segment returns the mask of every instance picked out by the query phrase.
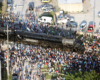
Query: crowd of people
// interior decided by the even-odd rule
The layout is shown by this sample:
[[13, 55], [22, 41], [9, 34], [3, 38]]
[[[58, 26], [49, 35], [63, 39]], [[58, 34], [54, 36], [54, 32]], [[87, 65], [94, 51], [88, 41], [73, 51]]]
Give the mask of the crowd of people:
[[[22, 71], [26, 61], [29, 61], [29, 63], [25, 68], [24, 75], [26, 78], [24, 79], [31, 79], [31, 76], [29, 75], [33, 75], [32, 73], [34, 66], [38, 61], [39, 63], [39, 68], [44, 67], [44, 65], [47, 65], [48, 67], [48, 72], [53, 73], [54, 76], [55, 74], [60, 73], [68, 74], [68, 69], [71, 75], [73, 72], [74, 71], [78, 71], [78, 72], [82, 71], [84, 73], [86, 71], [90, 72], [92, 70], [96, 70], [97, 73], [100, 73], [100, 57], [98, 56], [92, 55], [93, 51], [99, 53], [100, 51], [100, 41], [98, 41], [97, 43], [96, 38], [91, 43], [93, 44], [86, 42], [86, 40], [89, 40], [90, 36], [87, 36], [85, 41], [82, 37], [81, 39], [85, 48], [84, 54], [79, 54], [76, 52], [72, 52], [57, 50], [56, 48], [54, 49], [48, 48], [44, 48], [39, 46], [25, 45], [18, 44], [13, 46], [11, 45], [9, 49], [11, 54], [10, 57], [10, 67], [11, 71], [13, 70], [13, 66], [16, 65], [17, 65], [19, 73], [20, 73], [20, 80], [23, 80], [23, 73]], [[16, 28], [15, 29], [25, 30], [37, 33], [44, 33], [48, 35], [50, 34], [51, 35], [67, 37], [69, 36], [73, 38], [75, 38], [76, 31], [74, 34], [70, 33], [71, 29], [70, 31], [66, 33], [66, 30], [65, 33], [62, 26], [62, 29], [61, 29], [57, 27], [50, 27], [50, 26], [46, 24], [47, 25], [35, 23], [35, 16], [30, 13], [25, 17], [27, 18], [25, 22], [23, 24], [23, 20], [21, 18], [19, 23], [18, 23], [18, 27], [13, 27], [17, 25], [17, 24], [14, 24], [14, 22], [10, 21], [9, 24], [8, 23], [10, 30], [12, 27], [12, 29]], [[7, 59], [7, 53], [5, 52], [4, 51], [5, 59]], [[2, 23], [2, 27], [4, 27], [6, 25]], [[88, 54], [89, 50], [91, 54]], [[27, 69], [30, 67], [30, 70]], [[54, 67], [57, 66], [57, 68]], [[85, 51], [88, 50], [87, 52]], [[61, 71], [60, 69], [61, 67]], [[55, 65], [56, 64], [58, 65]]]
[[[16, 44], [14, 45], [12, 47], [12, 44], [9, 48], [11, 54], [10, 57], [10, 69], [13, 69], [13, 66], [16, 64], [20, 72], [20, 78], [21, 80], [23, 79], [22, 74], [23, 74], [22, 72], [22, 68], [25, 64], [24, 65], [25, 61], [29, 61], [29, 63], [26, 67], [25, 69], [24, 76], [31, 78], [30, 76], [34, 67], [34, 64], [38, 62], [40, 68], [43, 67], [45, 66], [43, 65], [47, 65], [48, 67], [48, 72], [52, 73], [52, 71], [54, 76], [56, 72], [57, 73], [62, 73], [67, 74], [69, 69], [71, 75], [73, 71], [78, 71], [78, 72], [82, 71], [83, 72], [87, 71], [90, 72], [92, 70], [96, 70], [97, 73], [100, 73], [100, 58], [99, 56], [95, 56], [92, 54], [88, 54], [84, 52], [84, 54], [79, 54], [76, 52], [72, 52], [57, 50], [56, 48], [54, 49], [48, 48], [44, 48], [40, 46], [26, 45]], [[4, 55], [5, 53], [5, 57], [7, 60], [7, 54], [5, 51]], [[57, 64], [57, 68], [55, 68], [55, 64]], [[29, 71], [28, 68], [28, 67], [31, 67]], [[60, 69], [61, 66], [61, 71]]]
[[[71, 38], [75, 38], [71, 32], [72, 31], [67, 32], [63, 29], [63, 25], [61, 25], [61, 28], [57, 27], [58, 26], [53, 26], [52, 24], [52, 26], [48, 24], [42, 23], [44, 24], [39, 23], [37, 20], [36, 15], [32, 12], [28, 13], [27, 12], [24, 19], [22, 15], [22, 18], [21, 15], [18, 15], [14, 16], [14, 19], [13, 16], [11, 20], [7, 20], [6, 22], [10, 23], [8, 25], [9, 29], [23, 30], [36, 33], [44, 33], [48, 35], [61, 36], [66, 37], [70, 36]], [[3, 23], [2, 21], [2, 27], [6, 27], [5, 20]]]
[[[29, 22], [27, 20], [27, 23], [23, 22], [22, 24], [21, 20], [18, 24], [16, 24], [13, 22], [9, 22], [8, 26], [9, 28], [10, 29], [15, 30], [13, 29], [17, 30], [21, 30], [30, 32], [39, 33], [43, 33], [48, 35], [59, 36], [66, 37], [75, 38], [75, 36], [73, 35], [77, 32], [73, 32], [70, 30], [71, 31], [66, 31], [63, 29], [56, 26], [55, 27], [51, 26], [50, 26], [47, 24], [41, 24]], [[3, 23], [1, 24], [3, 25]], [[3, 27], [4, 27], [5, 26], [3, 26]], [[74, 34], [73, 34], [73, 33], [74, 33]]]

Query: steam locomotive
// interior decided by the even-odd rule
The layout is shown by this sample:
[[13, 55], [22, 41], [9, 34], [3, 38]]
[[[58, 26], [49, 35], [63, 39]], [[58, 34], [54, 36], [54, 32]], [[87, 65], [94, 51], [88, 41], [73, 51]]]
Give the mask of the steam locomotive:
[[[58, 36], [48, 35], [44, 33], [34, 33], [26, 31], [18, 30], [13, 31], [9, 32], [9, 40], [14, 41], [20, 41], [21, 42], [26, 40], [24, 39], [29, 39], [34, 40], [34, 39], [39, 41], [43, 43], [43, 40], [45, 45], [47, 41], [52, 43], [48, 44], [49, 45], [57, 43], [56, 44], [56, 45], [60, 43], [62, 44], [64, 48], [68, 48], [73, 51], [77, 51], [84, 52], [84, 50], [85, 50], [83, 45], [82, 44], [82, 40], [80, 44], [80, 41], [75, 42], [77, 41], [75, 39], [71, 39], [63, 38], [62, 36]], [[0, 35], [4, 35], [5, 40], [6, 39], [7, 33], [8, 32], [0, 31]]]

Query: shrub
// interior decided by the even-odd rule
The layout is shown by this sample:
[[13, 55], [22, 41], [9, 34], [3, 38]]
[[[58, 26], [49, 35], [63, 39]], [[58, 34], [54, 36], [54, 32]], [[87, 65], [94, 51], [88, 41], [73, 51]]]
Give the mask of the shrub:
[[2, 11], [2, 3], [0, 3], [0, 15]]
[[93, 42], [93, 38], [91, 38], [93, 37], [89, 38], [89, 42]]

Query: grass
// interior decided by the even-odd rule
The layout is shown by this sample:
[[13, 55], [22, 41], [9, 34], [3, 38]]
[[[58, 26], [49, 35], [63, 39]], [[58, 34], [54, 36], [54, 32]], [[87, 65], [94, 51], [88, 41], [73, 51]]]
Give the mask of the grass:
[[10, 74], [9, 79], [12, 80], [12, 74]]
[[60, 75], [56, 74], [53, 76], [53, 74], [49, 75], [50, 74], [46, 73], [46, 79], [55, 79]]
[[[82, 80], [84, 79], [79, 78], [85, 74], [83, 69], [82, 72], [76, 71], [72, 69], [71, 70], [72, 73], [70, 75], [70, 69], [69, 68], [65, 68], [67, 69], [66, 72], [67, 70], [67, 74], [64, 74], [64, 69], [63, 71], [64, 66], [61, 66], [62, 70], [62, 73], [55, 74], [57, 73], [55, 72], [54, 71], [54, 75], [53, 77], [53, 73], [48, 74], [50, 73], [49, 72], [45, 73], [46, 77], [46, 80], [48, 79], [52, 80], [50, 79], [56, 79], [56, 78], [61, 76], [61, 77], [66, 79], [67, 80], [74, 80], [75, 77], [75, 80]], [[41, 69], [47, 69], [47, 65], [45, 65], [44, 68]], [[54, 67], [55, 67], [55, 71], [57, 67], [56, 63]], [[76, 78], [77, 78], [78, 79], [76, 79]]]
[[41, 70], [43, 72], [45, 72], [47, 69], [48, 68], [47, 65], [44, 65], [43, 69], [42, 67]]
[[[57, 75], [55, 71], [54, 73], [54, 77], [53, 74], [53, 73], [48, 74], [50, 73], [45, 71], [48, 70], [47, 64], [46, 66], [45, 64], [43, 68], [41, 68], [41, 71], [45, 73], [46, 75], [46, 79], [55, 79], [60, 76], [63, 78], [67, 78], [68, 75], [70, 75], [70, 69], [67, 68], [67, 74], [64, 74], [64, 70], [62, 70], [62, 73], [61, 71], [61, 67], [62, 69], [65, 67], [61, 66], [59, 70], [60, 70], [60, 71]], [[79, 72], [71, 69], [72, 73], [72, 75], [75, 75], [79, 73]], [[57, 64], [55, 64], [54, 68], [56, 71], [57, 67]]]

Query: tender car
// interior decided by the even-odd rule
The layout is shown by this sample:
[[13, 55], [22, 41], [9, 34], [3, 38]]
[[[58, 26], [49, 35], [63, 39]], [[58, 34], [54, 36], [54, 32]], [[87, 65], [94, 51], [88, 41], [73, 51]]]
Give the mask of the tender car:
[[30, 2], [29, 5], [29, 10], [34, 10], [34, 2]]
[[13, 80], [18, 80], [18, 74], [14, 73], [13, 72], [12, 79]]
[[[87, 32], [93, 32], [93, 28], [94, 30], [93, 25], [89, 25], [88, 30], [87, 28]], [[94, 27], [95, 27], [95, 26], [94, 25]]]
[[81, 30], [85, 29], [87, 24], [87, 22], [86, 24], [85, 22], [81, 24], [79, 28]]
[[76, 28], [77, 27], [77, 23], [75, 22], [67, 22], [66, 27]]

